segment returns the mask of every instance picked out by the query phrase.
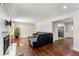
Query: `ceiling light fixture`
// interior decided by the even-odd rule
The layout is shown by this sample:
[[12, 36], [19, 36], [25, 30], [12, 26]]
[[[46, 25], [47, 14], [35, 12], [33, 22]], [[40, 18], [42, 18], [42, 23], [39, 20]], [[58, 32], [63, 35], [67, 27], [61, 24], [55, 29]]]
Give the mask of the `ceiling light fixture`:
[[66, 9], [67, 7], [68, 6], [63, 6], [63, 9]]

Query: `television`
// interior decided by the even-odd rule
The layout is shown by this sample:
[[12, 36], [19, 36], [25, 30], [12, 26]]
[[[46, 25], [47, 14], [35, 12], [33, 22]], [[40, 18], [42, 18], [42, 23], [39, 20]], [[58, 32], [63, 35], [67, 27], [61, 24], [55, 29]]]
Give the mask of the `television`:
[[12, 22], [12, 21], [5, 20], [5, 25], [10, 26], [11, 26]]

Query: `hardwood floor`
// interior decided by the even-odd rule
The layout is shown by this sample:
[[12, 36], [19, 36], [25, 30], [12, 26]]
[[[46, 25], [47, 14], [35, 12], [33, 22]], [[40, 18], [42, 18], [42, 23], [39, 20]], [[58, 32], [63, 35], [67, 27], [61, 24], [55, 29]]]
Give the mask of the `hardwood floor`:
[[29, 47], [28, 43], [28, 39], [24, 38], [19, 40], [20, 44], [20, 45], [17, 46], [17, 51], [16, 55], [19, 56], [79, 56], [79, 52], [76, 51], [72, 49], [73, 45], [73, 39], [72, 38], [68, 38], [60, 39], [56, 41], [53, 43], [47, 44], [38, 48], [33, 48]]

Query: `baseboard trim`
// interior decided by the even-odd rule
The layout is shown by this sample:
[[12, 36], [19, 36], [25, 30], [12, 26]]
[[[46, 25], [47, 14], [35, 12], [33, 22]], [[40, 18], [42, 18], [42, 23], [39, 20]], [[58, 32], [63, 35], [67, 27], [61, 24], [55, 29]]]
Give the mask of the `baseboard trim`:
[[28, 39], [28, 37], [21, 37], [18, 39]]
[[73, 50], [75, 50], [79, 52], [79, 49], [73, 48]]

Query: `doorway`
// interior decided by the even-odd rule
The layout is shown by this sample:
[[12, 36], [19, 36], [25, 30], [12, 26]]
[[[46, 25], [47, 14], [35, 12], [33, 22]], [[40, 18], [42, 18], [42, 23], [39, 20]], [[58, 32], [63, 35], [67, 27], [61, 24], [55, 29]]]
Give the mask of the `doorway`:
[[60, 20], [56, 21], [55, 20], [52, 24], [52, 27], [53, 31], [54, 41], [62, 38], [73, 38], [73, 19], [71, 18], [67, 18], [65, 19]]
[[64, 37], [64, 26], [59, 26], [58, 29], [58, 39], [60, 39]]
[[59, 45], [65, 46], [62, 48], [66, 47], [69, 48], [73, 48], [73, 19], [71, 18], [65, 18], [67, 19], [57, 20], [59, 21], [54, 21], [52, 24], [53, 28], [52, 26], [53, 32], [53, 39], [54, 43], [59, 44], [56, 46], [61, 46]]

